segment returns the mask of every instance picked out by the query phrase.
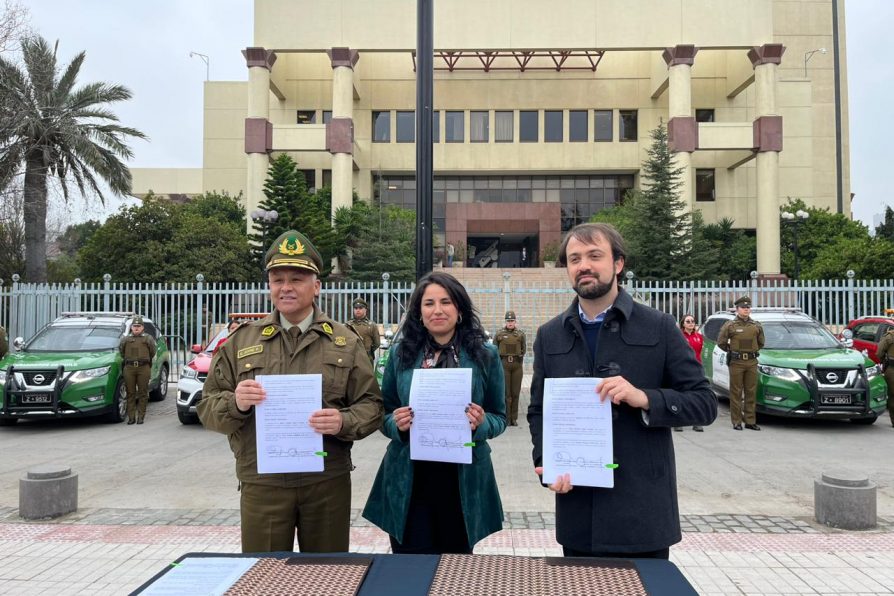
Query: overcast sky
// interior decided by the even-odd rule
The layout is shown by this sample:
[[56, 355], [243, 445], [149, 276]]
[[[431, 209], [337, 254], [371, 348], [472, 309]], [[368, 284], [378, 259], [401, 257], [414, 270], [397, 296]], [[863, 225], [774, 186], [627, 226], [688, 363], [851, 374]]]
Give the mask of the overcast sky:
[[[202, 90], [207, 68], [199, 57], [188, 57], [191, 51], [209, 56], [211, 80], [246, 80], [246, 70], [240, 50], [252, 44], [252, 0], [37, 0], [27, 2], [32, 28], [49, 40], [60, 40], [59, 55], [65, 64], [80, 50], [88, 52], [79, 82], [102, 81], [124, 84], [134, 92], [134, 99], [115, 108], [123, 123], [138, 128], [150, 137], [150, 142], [135, 141], [133, 167], [201, 167], [202, 155]], [[890, 58], [890, 27], [894, 20], [894, 3], [890, 0], [849, 0], [846, 5], [852, 189], [856, 196], [853, 205], [854, 216], [873, 227], [873, 216], [883, 212], [885, 204], [894, 206], [894, 192], [882, 181], [890, 166], [893, 123], [886, 107], [894, 90], [894, 63]], [[71, 216], [83, 219], [83, 214], [74, 209]]]

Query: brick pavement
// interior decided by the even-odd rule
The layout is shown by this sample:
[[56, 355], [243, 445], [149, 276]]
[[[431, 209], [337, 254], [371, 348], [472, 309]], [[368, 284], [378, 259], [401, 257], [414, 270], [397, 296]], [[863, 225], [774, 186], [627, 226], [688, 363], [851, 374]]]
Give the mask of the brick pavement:
[[[132, 590], [185, 552], [239, 552], [238, 510], [86, 509], [53, 521], [24, 522], [13, 508], [0, 508], [0, 594], [120, 594]], [[882, 519], [876, 531], [846, 532], [825, 528], [808, 519], [766, 516], [716, 515], [683, 516], [684, 540], [672, 548], [672, 559], [701, 594], [894, 594], [894, 519]], [[549, 512], [507, 512], [503, 530], [476, 545], [476, 554], [511, 554], [521, 556], [553, 556], [562, 553], [554, 538], [554, 515]], [[388, 536], [361, 519], [355, 509], [351, 533], [351, 549], [356, 552], [389, 552]]]

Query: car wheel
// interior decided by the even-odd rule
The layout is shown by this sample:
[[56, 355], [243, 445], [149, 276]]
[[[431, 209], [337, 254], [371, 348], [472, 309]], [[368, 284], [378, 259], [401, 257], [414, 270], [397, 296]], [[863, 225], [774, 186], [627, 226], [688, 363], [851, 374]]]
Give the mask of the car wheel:
[[126, 388], [123, 379], [120, 379], [116, 387], [113, 399], [112, 409], [106, 416], [106, 421], [110, 423], [120, 423], [125, 419], [126, 415], [127, 405]]
[[179, 421], [184, 425], [192, 425], [200, 423], [198, 416], [189, 412], [177, 411]]
[[0, 427], [5, 426], [13, 426], [18, 422], [18, 418], [17, 418], [11, 417], [13, 418], [0, 418]]
[[161, 366], [160, 373], [159, 383], [155, 390], [150, 391], [150, 401], [156, 402], [165, 400], [168, 388], [168, 368], [166, 364]]
[[865, 418], [856, 418], [850, 419], [851, 423], [862, 425], [872, 425], [877, 421], [878, 417], [875, 413], [871, 417]]

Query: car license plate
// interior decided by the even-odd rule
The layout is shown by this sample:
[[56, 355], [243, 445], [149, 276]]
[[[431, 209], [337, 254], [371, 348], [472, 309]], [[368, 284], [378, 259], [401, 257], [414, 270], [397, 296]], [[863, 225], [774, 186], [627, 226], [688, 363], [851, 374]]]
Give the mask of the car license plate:
[[23, 404], [51, 404], [53, 400], [53, 395], [50, 393], [37, 393], [35, 394], [30, 394], [22, 395], [19, 401]]
[[852, 405], [852, 395], [832, 394], [821, 395], [821, 405]]

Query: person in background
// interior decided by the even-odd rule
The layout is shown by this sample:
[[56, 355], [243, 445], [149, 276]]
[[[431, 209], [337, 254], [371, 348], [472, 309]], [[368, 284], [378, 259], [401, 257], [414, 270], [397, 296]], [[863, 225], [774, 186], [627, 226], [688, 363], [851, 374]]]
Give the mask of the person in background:
[[363, 299], [358, 297], [352, 302], [354, 318], [346, 324], [350, 328], [361, 338], [370, 359], [371, 363], [375, 363], [375, 353], [380, 344], [380, 337], [378, 327], [375, 322], [370, 319], [368, 315], [369, 311], [368, 303]]
[[[704, 340], [703, 335], [698, 331], [694, 316], [691, 314], [686, 314], [681, 319], [679, 323], [680, 328], [684, 336], [693, 350], [699, 363], [702, 363], [702, 351]], [[698, 432], [703, 432], [703, 427], [698, 425], [693, 425], [692, 430]], [[674, 431], [681, 432], [683, 427], [674, 427]]]
[[758, 376], [758, 356], [765, 343], [765, 337], [761, 323], [750, 317], [752, 304], [749, 296], [742, 296], [735, 301], [736, 317], [723, 324], [718, 336], [717, 347], [727, 353], [727, 362], [729, 369], [729, 386], [731, 422], [734, 430], [741, 431], [743, 420], [745, 428], [755, 431], [762, 430], [756, 423], [756, 399]]
[[506, 311], [505, 316], [505, 327], [497, 333], [493, 343], [497, 347], [503, 366], [506, 394], [506, 406], [509, 426], [518, 426], [517, 417], [519, 399], [523, 376], [523, 364], [526, 351], [526, 338], [525, 333], [516, 327], [516, 316], [514, 311]]
[[[416, 554], [471, 553], [474, 545], [483, 538], [502, 529], [503, 511], [487, 441], [501, 434], [506, 426], [503, 368], [494, 347], [487, 344], [484, 332], [465, 288], [450, 274], [433, 272], [422, 278], [411, 296], [400, 342], [392, 346], [382, 384], [385, 413], [382, 431], [391, 440], [379, 469], [362, 516], [389, 533], [393, 553]], [[471, 465], [415, 460], [410, 458], [410, 430], [414, 413], [408, 405], [414, 371], [421, 368], [472, 368], [472, 396], [465, 413], [472, 429], [473, 453]]]
[[149, 396], [148, 387], [151, 376], [151, 364], [156, 354], [156, 343], [152, 337], [144, 333], [143, 317], [136, 315], [131, 322], [131, 334], [121, 339], [119, 346], [119, 351], [122, 357], [123, 375], [125, 383], [127, 396], [127, 424], [143, 424], [145, 417]]

